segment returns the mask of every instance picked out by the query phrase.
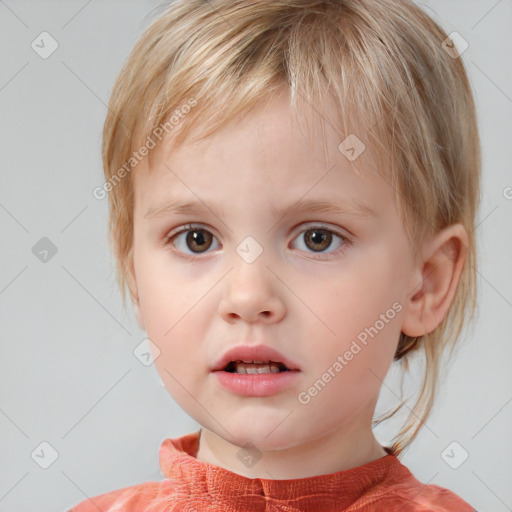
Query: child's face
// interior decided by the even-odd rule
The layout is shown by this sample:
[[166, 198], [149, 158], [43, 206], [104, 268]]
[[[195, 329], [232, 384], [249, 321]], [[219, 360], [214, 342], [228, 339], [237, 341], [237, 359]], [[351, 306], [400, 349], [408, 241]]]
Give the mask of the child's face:
[[[153, 151], [151, 172], [142, 167], [135, 172], [134, 267], [139, 303], [137, 312], [140, 324], [161, 352], [155, 363], [164, 384], [179, 405], [201, 425], [239, 447], [250, 441], [261, 450], [293, 447], [318, 438], [356, 432], [367, 437], [379, 390], [396, 348], [404, 316], [406, 299], [416, 283], [412, 255], [394, 200], [394, 190], [369, 167], [363, 178], [353, 173], [349, 160], [337, 149], [340, 141], [326, 125], [330, 164], [325, 163], [321, 131], [317, 130], [316, 145], [310, 148], [292, 125], [287, 96], [281, 93], [265, 109], [259, 108], [242, 120], [234, 122], [207, 141], [194, 145], [185, 145], [167, 154], [163, 146]], [[270, 346], [300, 367], [282, 390], [266, 396], [243, 396], [224, 387], [211, 367], [228, 350], [240, 344]], [[287, 215], [278, 212], [300, 201], [332, 201], [349, 209], [349, 203], [361, 203], [376, 213], [365, 217], [339, 213], [298, 210]], [[192, 213], [166, 212], [156, 218], [145, 214], [171, 200], [197, 202], [206, 209]], [[205, 231], [182, 233], [165, 245], [167, 235], [188, 223]], [[369, 149], [359, 158], [370, 159]]]

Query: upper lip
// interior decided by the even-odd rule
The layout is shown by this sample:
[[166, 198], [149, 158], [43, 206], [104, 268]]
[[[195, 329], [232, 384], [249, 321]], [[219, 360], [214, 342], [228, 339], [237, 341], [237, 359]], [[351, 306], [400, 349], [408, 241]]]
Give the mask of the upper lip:
[[278, 363], [282, 363], [290, 370], [300, 370], [297, 364], [280, 353], [276, 350], [266, 345], [238, 345], [226, 351], [214, 364], [211, 371], [216, 371], [223, 370], [229, 362], [239, 360], [247, 362], [258, 361], [272, 361]]

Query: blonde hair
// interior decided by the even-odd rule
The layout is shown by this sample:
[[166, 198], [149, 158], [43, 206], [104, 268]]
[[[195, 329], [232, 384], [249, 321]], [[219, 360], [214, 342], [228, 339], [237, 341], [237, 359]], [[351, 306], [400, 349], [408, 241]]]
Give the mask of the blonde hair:
[[[110, 212], [109, 227], [110, 242], [116, 259], [118, 282], [126, 305], [125, 286], [134, 297], [132, 246], [133, 232], [133, 190], [130, 172], [133, 156], [163, 126], [176, 145], [184, 142], [193, 127], [200, 139], [213, 134], [238, 114], [247, 111], [283, 86], [289, 87], [292, 112], [300, 118], [299, 99], [318, 110], [323, 106], [322, 118], [340, 133], [340, 141], [352, 132], [379, 155], [379, 170], [394, 189], [400, 214], [416, 257], [423, 238], [457, 222], [463, 224], [469, 237], [466, 260], [449, 313], [434, 331], [414, 339], [401, 333], [395, 356], [407, 371], [410, 355], [423, 352], [425, 365], [422, 387], [406, 421], [391, 447], [397, 455], [412, 442], [430, 413], [434, 400], [442, 355], [448, 347], [451, 355], [465, 322], [473, 319], [476, 306], [476, 270], [475, 215], [479, 204], [481, 156], [474, 101], [462, 59], [448, 54], [442, 44], [449, 36], [418, 6], [406, 0], [176, 0], [149, 26], [134, 47], [114, 85], [103, 133], [103, 166], [108, 187]], [[378, 421], [391, 417], [400, 407]], [[330, 100], [335, 108], [324, 108]], [[357, 159], [352, 166], [359, 173]]]

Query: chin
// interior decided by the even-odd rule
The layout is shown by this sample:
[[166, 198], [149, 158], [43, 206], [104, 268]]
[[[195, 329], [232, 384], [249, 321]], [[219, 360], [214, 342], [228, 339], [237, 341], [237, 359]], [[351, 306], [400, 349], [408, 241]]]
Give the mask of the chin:
[[250, 420], [246, 418], [238, 423], [228, 422], [225, 427], [233, 436], [226, 438], [226, 431], [216, 431], [217, 435], [221, 435], [226, 441], [243, 448], [250, 443], [257, 449], [261, 451], [270, 451], [287, 449], [299, 444], [300, 440], [294, 437], [298, 429], [291, 424], [286, 425], [286, 419], [283, 423], [283, 419], [282, 414], [272, 419], [262, 420], [255, 417]]

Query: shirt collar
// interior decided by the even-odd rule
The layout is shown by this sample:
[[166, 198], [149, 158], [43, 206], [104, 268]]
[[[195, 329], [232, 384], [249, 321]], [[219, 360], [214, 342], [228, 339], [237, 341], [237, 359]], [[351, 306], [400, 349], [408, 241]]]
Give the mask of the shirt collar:
[[323, 510], [344, 509], [368, 494], [375, 498], [388, 490], [389, 485], [394, 484], [411, 476], [409, 470], [387, 449], [388, 455], [358, 467], [333, 473], [297, 479], [281, 480], [258, 478], [248, 478], [216, 465], [201, 461], [196, 458], [199, 445], [200, 430], [174, 439], [166, 439], [162, 444], [160, 450], [160, 468], [163, 475], [168, 481], [169, 489], [173, 489], [182, 496], [187, 495], [191, 502], [208, 497], [223, 507], [222, 510], [253, 510], [264, 509], [269, 502], [293, 504], [292, 511], [302, 511], [317, 510], [320, 502]]

